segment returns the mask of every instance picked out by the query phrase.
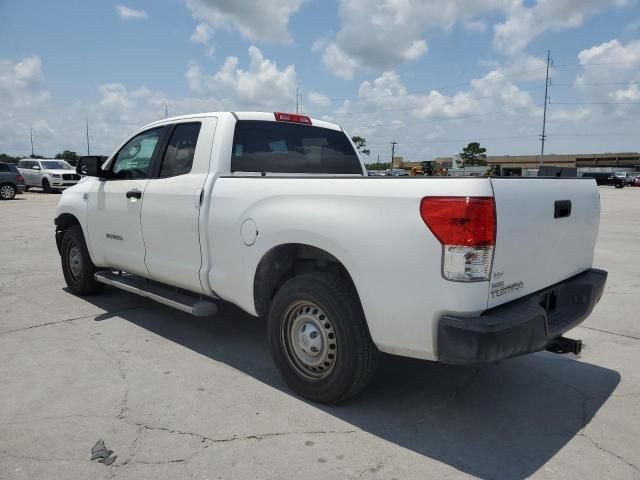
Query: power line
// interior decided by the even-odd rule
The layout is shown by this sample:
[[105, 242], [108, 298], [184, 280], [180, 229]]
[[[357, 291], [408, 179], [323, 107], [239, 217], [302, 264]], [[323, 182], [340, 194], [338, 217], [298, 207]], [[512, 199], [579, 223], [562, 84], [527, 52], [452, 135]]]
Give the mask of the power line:
[[558, 102], [554, 101], [553, 104], [556, 105], [640, 105], [640, 102], [604, 102], [606, 101], [598, 102]]
[[455, 116], [451, 116], [431, 117], [430, 119], [411, 122], [393, 123], [384, 123], [364, 125], [347, 125], [350, 130], [360, 128], [394, 127], [403, 127], [409, 125], [420, 125], [439, 122], [450, 121], [455, 121], [473, 118], [483, 118], [492, 115], [516, 112], [528, 107], [523, 106], [517, 108], [498, 110], [490, 112], [485, 112], [474, 114]]
[[[407, 91], [400, 93], [393, 93], [378, 95], [374, 95], [362, 97], [362, 99], [379, 98], [383, 98], [397, 96], [403, 96], [412, 94], [429, 92], [435, 90], [443, 90], [468, 86], [472, 85], [474, 81], [479, 80], [484, 77], [480, 77], [465, 82], [461, 82], [453, 84], [443, 85], [420, 89]], [[535, 68], [525, 69], [514, 72], [500, 72], [495, 74], [493, 78], [497, 77], [504, 78], [512, 78], [517, 77], [523, 74], [541, 70], [540, 66]], [[333, 97], [327, 98], [331, 101], [348, 100], [354, 97]]]
[[[433, 106], [440, 106], [447, 105], [447, 101], [445, 98], [443, 102], [439, 103], [431, 102], [425, 103], [424, 105], [413, 107], [404, 107], [383, 109], [349, 112], [327, 113], [329, 115], [336, 117], [354, 116], [357, 115], [375, 113], [380, 113], [396, 111], [407, 111], [423, 109]], [[491, 98], [500, 97], [504, 95], [504, 91], [500, 93], [473, 97], [473, 100], [481, 100]], [[525, 92], [544, 88], [541, 86], [537, 86], [524, 89], [520, 89], [520, 92]], [[321, 111], [314, 114], [320, 115], [324, 113]]]
[[623, 61], [619, 62], [599, 62], [591, 63], [569, 64], [558, 64], [554, 65], [554, 68], [570, 68], [574, 67], [595, 66], [620, 65], [631, 64], [640, 64], [640, 61]]

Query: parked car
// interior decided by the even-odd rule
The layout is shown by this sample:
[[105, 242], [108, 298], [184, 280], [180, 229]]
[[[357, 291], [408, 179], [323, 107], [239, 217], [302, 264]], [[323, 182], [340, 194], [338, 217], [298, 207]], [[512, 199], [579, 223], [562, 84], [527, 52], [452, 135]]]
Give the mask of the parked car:
[[631, 185], [633, 181], [633, 177], [627, 172], [615, 172], [613, 175], [613, 183], [616, 188], [622, 188], [626, 186]]
[[[561, 336], [587, 318], [603, 293], [607, 272], [591, 268], [599, 223], [599, 196], [594, 179], [469, 177], [370, 179], [346, 132], [339, 126], [298, 114], [219, 112], [164, 119], [137, 130], [104, 162], [88, 158], [77, 167], [88, 177], [62, 194], [55, 214], [56, 238], [64, 278], [72, 294], [97, 294], [105, 284], [152, 299], [198, 317], [216, 313], [216, 302], [229, 301], [255, 317], [266, 317], [271, 351], [277, 369], [295, 392], [317, 402], [338, 403], [360, 392], [374, 373], [379, 351], [452, 364], [485, 364], [540, 350], [578, 353], [581, 343]], [[420, 252], [419, 256], [397, 255], [397, 251]]]
[[57, 190], [63, 190], [78, 183], [81, 177], [70, 164], [63, 160], [51, 159], [21, 159], [18, 164], [18, 169], [25, 179], [27, 191], [31, 187], [40, 187], [47, 193]]
[[5, 200], [13, 199], [16, 194], [25, 192], [25, 182], [23, 177], [15, 165], [10, 163], [0, 162], [0, 199]]
[[632, 186], [640, 187], [640, 176], [636, 176], [634, 179]]

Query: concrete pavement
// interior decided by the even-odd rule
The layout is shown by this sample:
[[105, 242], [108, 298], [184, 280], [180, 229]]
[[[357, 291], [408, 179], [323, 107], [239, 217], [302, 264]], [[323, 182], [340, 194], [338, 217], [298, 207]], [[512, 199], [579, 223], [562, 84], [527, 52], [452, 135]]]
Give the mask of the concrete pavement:
[[[607, 291], [591, 317], [571, 334], [587, 344], [580, 358], [539, 353], [480, 368], [462, 368], [386, 356], [371, 386], [347, 404], [334, 407], [318, 406], [295, 397], [280, 380], [269, 357], [265, 323], [225, 304], [216, 317], [199, 319], [110, 288], [95, 298], [77, 298], [65, 291], [53, 234], [53, 215], [58, 196], [31, 192], [0, 204], [0, 445], [0, 479], [150, 478], [154, 479], [341, 478], [400, 479], [449, 478], [640, 478], [640, 273], [640, 188], [601, 188], [602, 218], [595, 265], [609, 271]], [[100, 437], [118, 458], [110, 467], [89, 460], [91, 448]]]

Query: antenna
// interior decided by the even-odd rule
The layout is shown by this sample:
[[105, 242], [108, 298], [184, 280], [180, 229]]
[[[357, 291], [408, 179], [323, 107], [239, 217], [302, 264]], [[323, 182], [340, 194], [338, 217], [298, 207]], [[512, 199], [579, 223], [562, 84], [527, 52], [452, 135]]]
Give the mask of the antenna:
[[29, 127], [30, 134], [31, 150], [31, 158], [35, 157], [34, 156], [34, 150], [33, 135], [32, 126], [30, 122]]
[[540, 161], [539, 165], [542, 166], [544, 162], [544, 150], [545, 142], [547, 137], [546, 132], [546, 123], [547, 105], [549, 102], [549, 98], [548, 91], [550, 83], [549, 72], [549, 68], [552, 61], [550, 54], [550, 50], [548, 50], [547, 63], [546, 69], [545, 92], [544, 105], [543, 116], [542, 133], [540, 136], [541, 144], [541, 148]]
[[87, 151], [87, 156], [90, 156], [90, 148], [89, 131], [89, 127], [88, 118], [86, 118], [86, 133]]

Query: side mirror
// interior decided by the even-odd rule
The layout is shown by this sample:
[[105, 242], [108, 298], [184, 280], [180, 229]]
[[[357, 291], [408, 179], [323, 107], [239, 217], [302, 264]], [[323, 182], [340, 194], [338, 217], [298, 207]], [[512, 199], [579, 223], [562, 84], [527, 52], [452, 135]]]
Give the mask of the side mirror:
[[76, 168], [76, 172], [81, 175], [86, 176], [97, 177], [101, 177], [102, 173], [101, 166], [104, 161], [102, 157], [98, 156], [83, 156], [77, 161]]
[[32, 168], [32, 170], [39, 170], [41, 169], [40, 166], [36, 165], [35, 164]]

